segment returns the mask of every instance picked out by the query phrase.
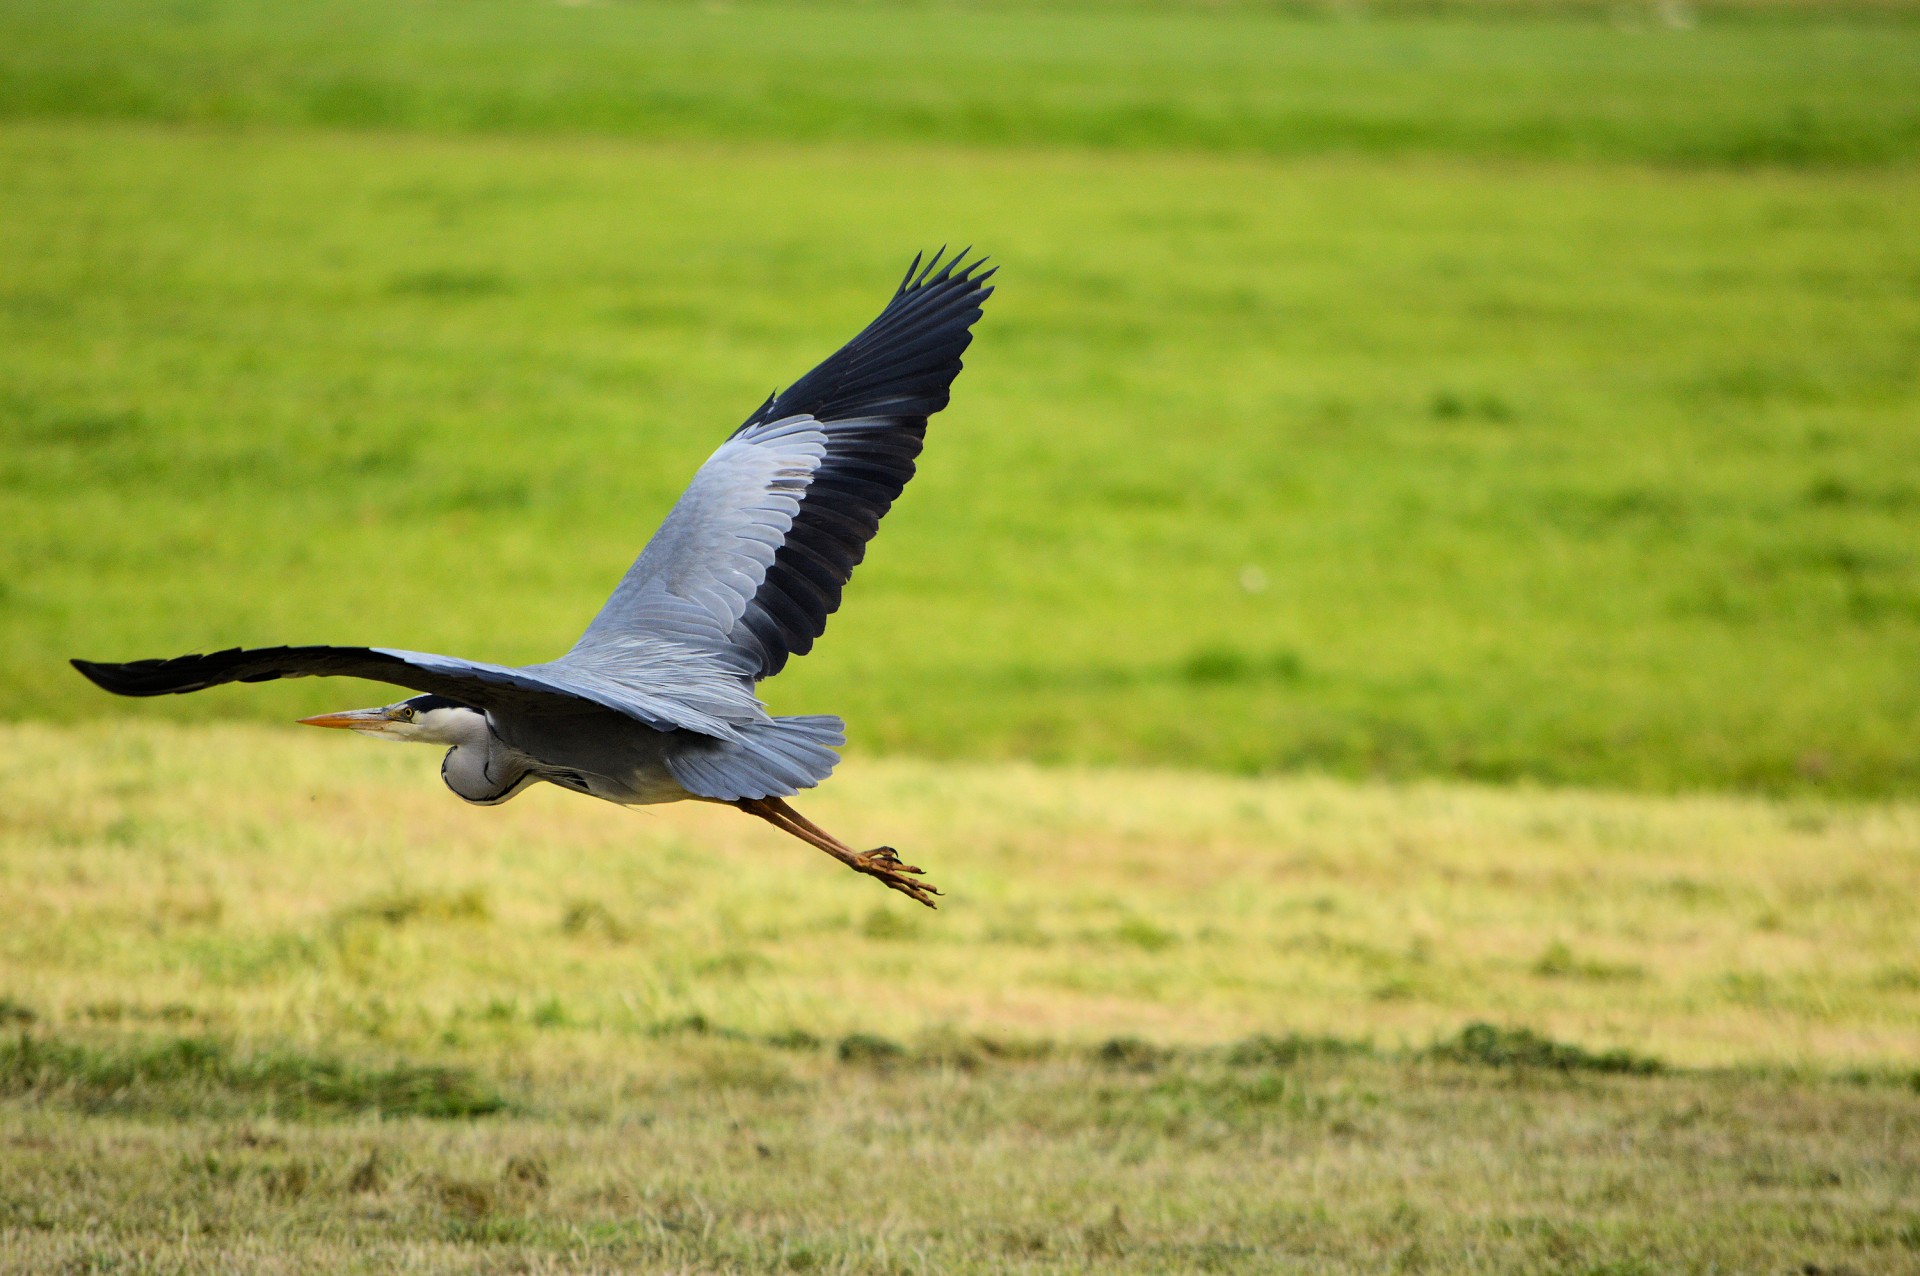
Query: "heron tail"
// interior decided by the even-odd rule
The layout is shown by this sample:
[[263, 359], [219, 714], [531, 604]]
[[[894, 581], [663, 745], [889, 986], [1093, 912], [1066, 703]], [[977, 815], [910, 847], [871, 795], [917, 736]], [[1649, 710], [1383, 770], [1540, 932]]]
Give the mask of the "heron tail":
[[697, 796], [725, 801], [788, 796], [826, 780], [839, 761], [836, 750], [845, 743], [844, 721], [829, 714], [777, 718], [747, 727], [739, 740], [702, 739], [670, 754], [665, 763], [682, 786]]

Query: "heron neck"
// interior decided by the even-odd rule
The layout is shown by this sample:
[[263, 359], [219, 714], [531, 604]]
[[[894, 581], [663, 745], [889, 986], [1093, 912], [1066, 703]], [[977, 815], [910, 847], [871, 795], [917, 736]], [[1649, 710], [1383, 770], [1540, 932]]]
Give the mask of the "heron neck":
[[443, 780], [454, 793], [469, 802], [491, 805], [509, 800], [535, 778], [522, 757], [490, 735], [483, 742], [455, 745], [444, 757], [441, 769]]

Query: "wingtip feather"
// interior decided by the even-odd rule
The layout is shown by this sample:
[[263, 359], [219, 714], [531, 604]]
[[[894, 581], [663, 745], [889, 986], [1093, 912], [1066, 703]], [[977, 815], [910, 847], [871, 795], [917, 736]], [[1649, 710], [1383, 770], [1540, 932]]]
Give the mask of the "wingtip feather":
[[99, 663], [71, 657], [68, 663], [83, 676], [96, 685], [108, 690], [112, 689], [101, 672], [106, 666]]
[[915, 273], [921, 265], [922, 257], [921, 252], [916, 252], [913, 260], [910, 264], [896, 290], [896, 297], [905, 293], [908, 289], [913, 279]]
[[977, 278], [974, 273], [989, 261], [990, 257], [984, 254], [970, 263], [965, 260], [974, 251], [971, 244], [950, 255], [945, 244], [930, 255], [917, 251], [895, 296], [946, 283], [980, 285], [996, 271], [998, 266]]

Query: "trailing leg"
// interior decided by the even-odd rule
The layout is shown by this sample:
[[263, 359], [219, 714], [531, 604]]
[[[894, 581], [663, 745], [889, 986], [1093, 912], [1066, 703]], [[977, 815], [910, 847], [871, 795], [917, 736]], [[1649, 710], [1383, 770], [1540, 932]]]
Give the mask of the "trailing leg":
[[924, 872], [918, 867], [903, 863], [891, 846], [864, 852], [855, 851], [801, 815], [781, 798], [747, 798], [733, 803], [739, 808], [822, 850], [856, 871], [876, 878], [888, 886], [931, 908], [937, 908], [932, 896], [940, 894], [937, 888], [916, 878]]

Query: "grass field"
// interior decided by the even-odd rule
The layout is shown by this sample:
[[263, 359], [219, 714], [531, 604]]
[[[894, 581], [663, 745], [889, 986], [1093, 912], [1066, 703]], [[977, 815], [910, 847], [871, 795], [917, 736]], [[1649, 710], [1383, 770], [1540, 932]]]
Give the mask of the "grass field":
[[[0, 1272], [959, 1272], [1906, 1273], [1920, 1260], [1920, 550], [1920, 24], [1911, 5], [1460, 3], [877, 6], [22, 0], [0, 6]], [[717, 439], [871, 316], [914, 248], [972, 240], [1006, 267], [953, 403], [820, 649], [765, 690], [777, 711], [845, 713], [849, 761], [802, 809], [859, 845], [896, 843], [948, 893], [930, 914], [733, 811], [622, 811], [548, 790], [479, 811], [441, 791], [431, 754], [292, 729], [284, 718], [389, 699], [387, 689], [291, 682], [132, 705], [98, 694], [63, 663], [292, 641], [368, 641], [519, 662], [564, 648]]]
[[[771, 690], [781, 708], [844, 711], [860, 746], [906, 754], [1701, 788], [1909, 793], [1918, 778], [1920, 229], [1911, 155], [1920, 124], [1920, 28], [1906, 11], [1708, 7], [1690, 29], [1484, 12], [1376, 21], [1145, 6], [1054, 11], [323, 3], [267, 8], [207, 2], [7, 6], [0, 21], [0, 353], [0, 716], [78, 718], [109, 707], [60, 664], [255, 642], [369, 640], [511, 660], [546, 658], [569, 641], [699, 459], [773, 384], [793, 378], [869, 317], [911, 248], [973, 239], [1008, 267], [951, 414], [824, 646]], [[225, 693], [141, 710], [176, 717], [282, 716], [339, 694], [312, 688]]]
[[1909, 806], [1585, 794], [892, 762], [857, 763], [806, 808], [852, 837], [896, 840], [950, 892], [930, 915], [730, 810], [634, 814], [547, 791], [494, 811], [462, 809], [433, 783], [431, 754], [273, 728], [13, 728], [0, 733], [0, 1015], [0, 1265], [25, 1272], [147, 1263], [145, 1270], [1001, 1270], [1510, 1271], [1907, 1270], [1920, 1246], [1920, 1095], [1913, 1069], [1920, 1010], [1909, 905], [1920, 882], [1920, 812]]
[[778, 381], [796, 376], [873, 312], [908, 247], [966, 235], [994, 249], [1008, 267], [952, 410], [820, 650], [768, 690], [781, 709], [843, 711], [858, 745], [902, 753], [1632, 784], [1909, 792], [1920, 687], [1919, 433], [1920, 203], [1910, 171], [1724, 173], [1340, 159], [1290, 161], [1016, 151], [733, 147], [14, 124], [0, 134], [0, 408], [9, 445], [0, 456], [1, 703], [12, 716], [284, 716], [381, 696], [371, 689], [253, 688], [134, 708], [109, 704], [62, 665], [246, 643], [365, 641], [508, 660], [545, 659], [569, 643], [704, 453]]

